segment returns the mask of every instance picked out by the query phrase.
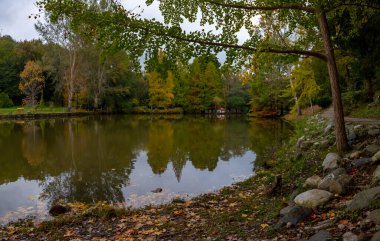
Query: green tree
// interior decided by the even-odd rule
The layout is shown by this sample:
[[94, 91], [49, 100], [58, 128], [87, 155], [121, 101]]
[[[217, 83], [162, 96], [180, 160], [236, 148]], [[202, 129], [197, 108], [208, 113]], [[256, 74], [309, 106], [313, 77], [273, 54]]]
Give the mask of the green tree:
[[249, 92], [249, 84], [245, 84], [242, 82], [237, 74], [227, 72], [223, 76], [223, 90], [225, 102], [225, 107], [228, 111], [233, 112], [247, 112], [251, 96]]
[[13, 106], [13, 102], [12, 101], [9, 97], [7, 93], [1, 92], [0, 95], [0, 108], [6, 108], [11, 107]]
[[287, 86], [290, 73], [294, 61], [294, 57], [273, 55], [262, 53], [255, 59], [249, 69], [242, 75], [243, 81], [250, 84], [252, 97], [251, 102], [251, 108], [253, 112], [259, 112], [263, 111], [274, 115], [280, 114], [286, 105], [286, 101], [282, 96], [282, 92]]
[[312, 108], [313, 104], [313, 100], [318, 94], [321, 88], [317, 85], [312, 68], [312, 61], [309, 57], [305, 59], [300, 61], [291, 72], [290, 83], [289, 88], [285, 92], [290, 97], [294, 96], [295, 103], [291, 111], [296, 111], [297, 109], [299, 116], [301, 113], [301, 107], [306, 107], [309, 103]]
[[9, 36], [0, 36], [0, 92], [6, 92], [13, 101], [18, 104], [21, 102], [22, 96], [18, 88], [19, 83], [20, 81], [19, 74], [22, 70], [24, 66], [25, 62], [24, 61], [20, 61], [19, 56], [17, 53], [17, 49], [18, 43]]
[[201, 77], [201, 81], [200, 83], [202, 92], [200, 93], [202, 97], [205, 110], [215, 109], [222, 106], [222, 105], [224, 101], [222, 98], [223, 97], [222, 90], [222, 84], [220, 72], [216, 65], [212, 62], [208, 62], [202, 76]]
[[26, 105], [30, 105], [34, 107], [37, 101], [37, 97], [38, 95], [42, 90], [44, 86], [44, 82], [45, 82], [42, 70], [42, 67], [36, 62], [32, 61], [28, 61], [25, 65], [24, 69], [20, 74], [21, 81], [19, 85], [19, 90], [26, 95], [26, 98], [23, 100]]
[[190, 66], [189, 82], [188, 103], [188, 110], [192, 112], [203, 112], [214, 109], [224, 101], [223, 98], [222, 84], [220, 70], [216, 67], [215, 63], [212, 59], [201, 56], [200, 58], [196, 58]]
[[189, 64], [178, 61], [176, 67], [176, 78], [174, 78], [174, 86], [173, 91], [174, 97], [173, 101], [175, 105], [181, 107], [185, 110], [187, 110], [191, 107], [189, 107], [188, 97], [190, 90], [190, 75]]

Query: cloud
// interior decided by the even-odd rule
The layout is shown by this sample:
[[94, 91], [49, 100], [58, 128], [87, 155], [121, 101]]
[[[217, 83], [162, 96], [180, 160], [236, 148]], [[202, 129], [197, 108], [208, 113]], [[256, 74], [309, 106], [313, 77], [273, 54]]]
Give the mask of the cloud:
[[38, 9], [35, 5], [35, 1], [27, 0], [0, 0], [0, 35], [8, 35], [12, 36], [16, 40], [28, 40], [40, 37], [39, 36], [34, 27], [36, 20], [32, 19], [29, 19], [29, 15], [33, 13], [33, 14], [38, 13]]

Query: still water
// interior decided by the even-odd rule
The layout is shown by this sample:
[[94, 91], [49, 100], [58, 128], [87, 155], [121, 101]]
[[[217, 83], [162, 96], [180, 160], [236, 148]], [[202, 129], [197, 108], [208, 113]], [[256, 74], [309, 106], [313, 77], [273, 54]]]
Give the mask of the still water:
[[[5, 121], [0, 122], [0, 224], [30, 215], [42, 219], [46, 218], [48, 208], [54, 201], [94, 203], [100, 201], [105, 201], [119, 205], [137, 207], [168, 202], [177, 197], [185, 198], [219, 189], [224, 186], [243, 180], [254, 174], [255, 164], [270, 156], [275, 148], [286, 140], [290, 129], [286, 123], [276, 120], [251, 120], [243, 118], [173, 117], [143, 116], [102, 116], [68, 119]], [[153, 194], [152, 190], [162, 187], [162, 192]]]

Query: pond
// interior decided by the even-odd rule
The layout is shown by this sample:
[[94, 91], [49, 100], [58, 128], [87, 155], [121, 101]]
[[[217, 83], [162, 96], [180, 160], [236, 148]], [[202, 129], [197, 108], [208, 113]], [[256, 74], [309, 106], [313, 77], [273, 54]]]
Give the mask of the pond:
[[[44, 219], [48, 217], [48, 207], [56, 201], [93, 203], [104, 201], [117, 205], [137, 207], [168, 202], [175, 198], [188, 198], [202, 193], [211, 192], [254, 175], [255, 163], [270, 157], [276, 147], [286, 140], [290, 131], [289, 125], [279, 120], [270, 120], [248, 119], [244, 117], [222, 118], [203, 117], [147, 116], [93, 116], [84, 118], [33, 120], [1, 121], [0, 127], [0, 224], [29, 216]], [[157, 193], [151, 191], [159, 188], [163, 190]]]

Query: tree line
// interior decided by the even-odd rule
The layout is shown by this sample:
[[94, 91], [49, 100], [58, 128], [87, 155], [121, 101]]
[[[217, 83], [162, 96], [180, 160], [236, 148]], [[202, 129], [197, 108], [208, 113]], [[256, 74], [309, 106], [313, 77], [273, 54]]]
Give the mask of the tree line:
[[[117, 112], [148, 111], [154, 109], [164, 109], [179, 108], [188, 113], [210, 113], [222, 108], [231, 113], [245, 113], [249, 111], [258, 112], [262, 111], [277, 115], [299, 107], [304, 107], [313, 104], [328, 105], [331, 100], [329, 94], [320, 97], [321, 84], [326, 78], [317, 83], [308, 81], [315, 79], [311, 59], [300, 60], [264, 54], [247, 69], [239, 71], [223, 66], [214, 54], [203, 55], [185, 63], [176, 58], [172, 58], [160, 48], [147, 59], [143, 70], [138, 71], [130, 65], [133, 64], [125, 51], [118, 51], [107, 53], [92, 43], [75, 43], [76, 47], [70, 48], [58, 43], [40, 40], [17, 42], [9, 36], [1, 36], [0, 41], [0, 50], [2, 54], [0, 82], [1, 108], [23, 105], [28, 106], [65, 106], [70, 110], [74, 108], [79, 109], [112, 111]], [[300, 94], [296, 101], [293, 100], [296, 94]]]
[[222, 107], [234, 112], [245, 112], [249, 111], [250, 91], [249, 85], [241, 82], [239, 76], [231, 71], [223, 71], [218, 59], [213, 55], [200, 57], [189, 63], [183, 63], [175, 59], [169, 58], [162, 50], [158, 50], [152, 57], [148, 59], [144, 70], [137, 71], [131, 67], [131, 61], [126, 52], [118, 51], [107, 53], [92, 43], [77, 39], [70, 46], [48, 41], [36, 40], [17, 42], [9, 36], [1, 36], [0, 41], [0, 51], [2, 55], [0, 65], [0, 107], [4, 108], [16, 105], [33, 106], [66, 106], [70, 112], [73, 109], [101, 110], [117, 112], [130, 112], [134, 110], [141, 110], [180, 108], [189, 113], [200, 113], [211, 112]]

